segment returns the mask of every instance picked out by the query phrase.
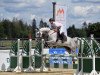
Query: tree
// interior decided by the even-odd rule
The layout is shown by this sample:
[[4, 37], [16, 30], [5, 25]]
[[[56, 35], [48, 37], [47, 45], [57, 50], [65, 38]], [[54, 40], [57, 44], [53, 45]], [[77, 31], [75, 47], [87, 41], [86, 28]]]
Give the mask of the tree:
[[13, 38], [28, 38], [28, 33], [29, 29], [27, 28], [29, 27], [26, 22], [25, 24], [21, 19], [19, 20], [18, 21], [15, 17], [11, 23], [11, 29], [12, 33], [11, 31], [12, 37]]
[[81, 29], [75, 28], [75, 25], [70, 26], [67, 30], [68, 32], [68, 36], [73, 37], [86, 37], [86, 32], [83, 28]]
[[50, 26], [45, 22], [43, 22], [42, 18], [39, 25], [39, 28], [48, 27]]
[[19, 22], [19, 20], [15, 19], [13, 21], [13, 38], [21, 38], [20, 34], [21, 30], [21, 26]]
[[32, 24], [32, 37], [35, 38], [36, 36], [36, 27], [37, 29], [36, 25], [36, 21], [37, 20], [33, 19]]
[[86, 36], [87, 36], [88, 30], [88, 25], [85, 21], [83, 24], [82, 32], [83, 31]]
[[86, 32], [84, 29], [76, 29], [76, 36], [79, 37], [87, 37]]
[[39, 26], [39, 28], [42, 28], [44, 24], [43, 20], [41, 19]]
[[98, 23], [89, 23], [88, 30], [88, 35], [94, 34], [94, 37], [100, 37], [100, 22], [96, 22]]
[[28, 37], [29, 29], [30, 26], [26, 23], [25, 24], [22, 20], [18, 20], [15, 18], [14, 17], [12, 21], [11, 21], [7, 19], [4, 19], [0, 21], [0, 38], [27, 38]]
[[2, 22], [0, 22], [0, 38], [4, 38], [5, 36], [4, 32], [4, 28], [2, 24]]
[[43, 27], [49, 27], [49, 26], [45, 21], [43, 24]]
[[83, 23], [83, 27], [84, 29], [88, 28], [88, 26], [86, 22]]
[[72, 27], [70, 26], [67, 30], [68, 35], [71, 37], [76, 37], [76, 32], [75, 25], [72, 25]]

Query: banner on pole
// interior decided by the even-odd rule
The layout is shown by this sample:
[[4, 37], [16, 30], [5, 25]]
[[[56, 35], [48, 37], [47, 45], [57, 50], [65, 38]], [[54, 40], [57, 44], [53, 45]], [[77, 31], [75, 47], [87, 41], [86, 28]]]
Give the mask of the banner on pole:
[[66, 9], [66, 5], [64, 5], [56, 4], [55, 9], [55, 21], [56, 21], [60, 23], [61, 23], [66, 26], [66, 14], [67, 10]]

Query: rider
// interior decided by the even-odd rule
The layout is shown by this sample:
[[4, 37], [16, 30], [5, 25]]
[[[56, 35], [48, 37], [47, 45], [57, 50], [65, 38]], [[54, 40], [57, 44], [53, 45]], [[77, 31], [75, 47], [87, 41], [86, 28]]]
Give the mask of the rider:
[[49, 21], [51, 25], [51, 27], [56, 33], [57, 31], [57, 38], [56, 43], [59, 39], [63, 42], [62, 43], [65, 41], [67, 41], [67, 34], [65, 29], [67, 29], [63, 26], [64, 25], [58, 22], [55, 22], [54, 19], [50, 18]]

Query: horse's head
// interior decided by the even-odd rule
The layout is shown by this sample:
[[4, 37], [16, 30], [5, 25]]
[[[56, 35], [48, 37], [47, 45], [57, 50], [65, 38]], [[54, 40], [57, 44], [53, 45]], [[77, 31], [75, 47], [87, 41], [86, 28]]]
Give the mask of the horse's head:
[[40, 37], [43, 38], [46, 42], [47, 40], [49, 35], [48, 34], [49, 30], [50, 32], [50, 28], [40, 28], [36, 35], [38, 36], [36, 37]]

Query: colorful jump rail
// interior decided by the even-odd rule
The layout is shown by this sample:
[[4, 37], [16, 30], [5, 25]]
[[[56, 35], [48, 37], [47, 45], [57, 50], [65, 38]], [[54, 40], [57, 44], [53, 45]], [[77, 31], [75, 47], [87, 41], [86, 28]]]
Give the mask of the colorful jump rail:
[[[33, 51], [32, 46], [32, 39], [27, 40], [23, 42], [22, 47], [21, 45], [22, 41], [21, 43], [20, 39], [19, 39], [14, 42], [12, 44], [10, 52], [10, 71], [14, 71], [19, 72], [25, 71], [30, 72], [35, 71], [35, 68], [41, 68], [41, 67], [43, 63], [42, 59], [43, 57], [42, 53], [43, 47], [42, 43], [43, 41], [42, 40], [38, 40], [36, 41], [36, 45]], [[32, 50], [34, 54], [30, 54], [32, 53]], [[42, 68], [41, 71], [43, 70]]]
[[[17, 67], [17, 70], [24, 71], [24, 70], [31, 71], [35, 70], [35, 68], [40, 68], [42, 72], [45, 66], [44, 59], [45, 54], [44, 56], [43, 53], [43, 49], [44, 47], [43, 40], [37, 40], [36, 45], [34, 49], [35, 49], [34, 51], [34, 55], [31, 54], [32, 46], [32, 40], [30, 40], [32, 39], [28, 40], [25, 42], [24, 42], [22, 47], [20, 47], [20, 40], [18, 40], [14, 42], [13, 43], [12, 47], [10, 48], [12, 48], [10, 52], [11, 59], [9, 60], [11, 61], [10, 65], [10, 69], [12, 70], [16, 70]], [[100, 63], [100, 45], [93, 37], [92, 35], [90, 40], [89, 40], [85, 38], [78, 38], [80, 46], [79, 44], [78, 63], [79, 61], [78, 66], [78, 68], [77, 75], [83, 75], [87, 73], [91, 74], [91, 75], [95, 74], [96, 75], [99, 73], [100, 73], [100, 67], [99, 69]], [[59, 58], [61, 62], [57, 61], [52, 62], [50, 65], [54, 63], [57, 64], [61, 63], [64, 64], [64, 62], [62, 62], [62, 58], [63, 59], [68, 56], [64, 56], [64, 51], [58, 51], [60, 52], [55, 51], [57, 52], [53, 51], [52, 53], [52, 50], [50, 55], [49, 53], [49, 58], [51, 55], [51, 59], [53, 60], [57, 58], [57, 60], [60, 55], [60, 58]], [[19, 61], [20, 59], [19, 59], [20, 57], [21, 56], [21, 61]], [[66, 60], [69, 60], [67, 59], [64, 60], [67, 64]], [[19, 51], [22, 49], [22, 52]], [[59, 66], [62, 67], [62, 65]], [[24, 63], [25, 62], [27, 63]]]
[[[51, 48], [50, 47], [49, 52], [50, 57], [49, 58], [50, 68], [67, 68], [72, 69], [73, 67], [72, 68], [73, 65], [72, 58], [73, 57], [66, 54], [66, 49], [64, 48]], [[71, 65], [71, 66], [70, 67], [70, 65]]]
[[[31, 70], [31, 72], [35, 70], [36, 68], [40, 68], [40, 69], [42, 72], [44, 68], [45, 70], [45, 66], [47, 67], [48, 63], [49, 65], [48, 67], [53, 68], [50, 66], [57, 64], [55, 65], [60, 65], [60, 67], [54, 66], [52, 67], [59, 68], [60, 68], [64, 66], [65, 66], [67, 69], [69, 65], [67, 65], [69, 64], [67, 63], [72, 64], [72, 59], [71, 57], [67, 56], [66, 57], [65, 51], [67, 50], [59, 48], [58, 49], [54, 48], [53, 50], [53, 47], [51, 51], [51, 48], [49, 54], [43, 54], [43, 50], [44, 46], [43, 40], [36, 40], [36, 41], [35, 45], [36, 43], [34, 50], [32, 50], [32, 40], [30, 39], [25, 41], [24, 40], [22, 45], [22, 43], [19, 38], [18, 40], [17, 40], [13, 43], [12, 44], [12, 48], [10, 54], [11, 54], [10, 57], [11, 61], [10, 59], [10, 67], [11, 71], [22, 72], [20, 71], [25, 71], [30, 72]], [[44, 59], [46, 55], [49, 55], [50, 59], [53, 59], [50, 61], [49, 59], [49, 63], [43, 62], [45, 61]], [[34, 51], [34, 54], [31, 54], [31, 51]], [[71, 61], [71, 62], [67, 62], [70, 61]], [[59, 50], [60, 49], [62, 50]], [[53, 60], [55, 61], [52, 61]]]

